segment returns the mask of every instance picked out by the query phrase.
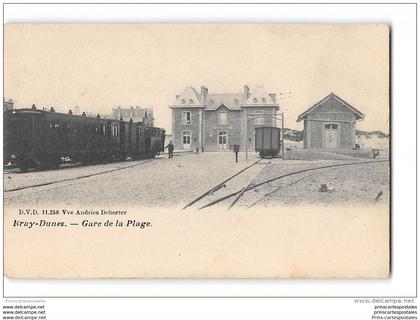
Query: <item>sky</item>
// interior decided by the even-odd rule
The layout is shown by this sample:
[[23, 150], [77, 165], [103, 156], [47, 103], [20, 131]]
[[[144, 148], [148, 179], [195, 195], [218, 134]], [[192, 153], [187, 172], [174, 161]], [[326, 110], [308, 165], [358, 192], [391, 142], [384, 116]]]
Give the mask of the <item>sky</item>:
[[4, 44], [4, 98], [13, 100], [17, 108], [29, 107], [34, 103], [38, 108], [54, 106], [56, 111], [66, 112], [76, 106], [82, 111], [93, 113], [110, 114], [113, 107], [145, 106], [154, 108], [155, 126], [163, 127], [171, 133], [171, 110], [167, 107], [175, 101], [175, 96], [191, 85], [199, 91], [202, 84], [208, 87], [209, 93], [242, 93], [244, 85], [249, 85], [251, 90], [258, 85], [264, 85], [268, 92], [288, 97], [279, 101], [280, 111], [285, 113], [285, 127], [303, 130], [303, 123], [296, 123], [297, 116], [333, 91], [340, 97], [365, 114], [365, 119], [357, 124], [357, 130], [380, 130], [388, 134], [389, 117], [389, 26], [372, 24], [358, 25], [351, 24], [335, 25], [228, 24], [10, 24], [5, 27]]

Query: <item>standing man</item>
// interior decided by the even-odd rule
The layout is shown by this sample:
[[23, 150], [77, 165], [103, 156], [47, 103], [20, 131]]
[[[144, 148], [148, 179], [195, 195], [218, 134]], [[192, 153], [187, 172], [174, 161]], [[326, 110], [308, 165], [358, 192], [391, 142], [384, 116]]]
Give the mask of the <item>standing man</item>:
[[168, 148], [168, 150], [169, 158], [173, 158], [174, 145], [173, 144], [171, 140], [170, 140], [169, 144], [165, 147], [165, 149]]

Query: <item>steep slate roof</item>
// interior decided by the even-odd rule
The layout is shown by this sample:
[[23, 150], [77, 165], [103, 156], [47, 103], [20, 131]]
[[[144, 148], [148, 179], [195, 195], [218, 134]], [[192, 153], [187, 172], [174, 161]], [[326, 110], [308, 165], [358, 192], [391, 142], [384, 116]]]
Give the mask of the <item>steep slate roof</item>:
[[207, 92], [205, 93], [204, 102], [202, 95], [195, 90], [192, 86], [188, 86], [181, 95], [177, 96], [174, 104], [169, 106], [171, 108], [204, 108], [211, 111], [217, 110], [222, 105], [226, 107], [230, 110], [241, 110], [241, 107], [266, 106], [276, 106], [278, 109], [278, 105], [275, 100], [275, 94], [268, 94], [263, 86], [258, 86], [250, 95], [247, 100], [245, 92], [239, 93], [222, 93], [208, 94], [207, 88], [205, 88]]
[[266, 90], [263, 86], [257, 86], [253, 92], [251, 93], [249, 97], [244, 104], [244, 105], [248, 106], [252, 106], [256, 105], [260, 106], [261, 105], [267, 105], [272, 106], [270, 105], [275, 105], [276, 103], [273, 98], [274, 98], [273, 95], [269, 95]]
[[365, 115], [361, 112], [339, 97], [332, 92], [330, 94], [318, 102], [301, 114], [298, 117], [296, 121], [299, 122], [304, 119], [304, 118], [308, 113], [312, 112], [317, 108], [322, 105], [327, 101], [330, 99], [334, 99], [353, 112], [356, 116], [356, 120], [360, 120], [364, 118]]
[[241, 105], [244, 103], [245, 97], [243, 93], [240, 93], [236, 94], [208, 94], [205, 99], [204, 103], [206, 106], [206, 110], [216, 110], [222, 105], [226, 106], [228, 109], [233, 110], [241, 110]]
[[189, 107], [203, 107], [203, 106], [200, 100], [200, 96], [197, 92], [192, 86], [188, 86], [183, 92], [180, 96], [178, 96], [174, 104], [174, 105], [184, 107], [182, 106]]

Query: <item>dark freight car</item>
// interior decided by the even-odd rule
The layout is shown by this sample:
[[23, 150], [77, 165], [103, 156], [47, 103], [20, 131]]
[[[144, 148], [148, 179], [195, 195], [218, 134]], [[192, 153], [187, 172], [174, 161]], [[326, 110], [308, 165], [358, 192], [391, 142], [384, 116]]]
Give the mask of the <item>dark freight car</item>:
[[268, 157], [274, 157], [279, 153], [281, 145], [280, 136], [280, 128], [272, 127], [256, 127], [255, 130], [255, 151], [259, 153], [262, 158]]
[[33, 109], [17, 109], [4, 113], [4, 163], [12, 162], [23, 170], [32, 167], [39, 169], [56, 168], [60, 165], [62, 158], [68, 157], [75, 161], [86, 163], [95, 163], [126, 159], [128, 157], [134, 159], [153, 158], [163, 150], [165, 131], [159, 128], [147, 128], [139, 123], [97, 118]]

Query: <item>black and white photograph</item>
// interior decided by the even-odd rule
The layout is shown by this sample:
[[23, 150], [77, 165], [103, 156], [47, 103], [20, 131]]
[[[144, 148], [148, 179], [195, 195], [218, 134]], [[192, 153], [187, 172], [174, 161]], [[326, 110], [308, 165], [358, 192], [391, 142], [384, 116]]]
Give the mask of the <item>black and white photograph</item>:
[[259, 205], [279, 206], [299, 204], [334, 205], [370, 205], [389, 202], [389, 27], [384, 25], [127, 25], [6, 25], [4, 119], [5, 204], [24, 204], [109, 205], [119, 202], [139, 207], [201, 207], [216, 204], [229, 208]]

